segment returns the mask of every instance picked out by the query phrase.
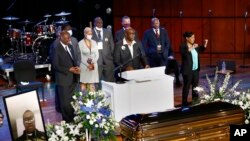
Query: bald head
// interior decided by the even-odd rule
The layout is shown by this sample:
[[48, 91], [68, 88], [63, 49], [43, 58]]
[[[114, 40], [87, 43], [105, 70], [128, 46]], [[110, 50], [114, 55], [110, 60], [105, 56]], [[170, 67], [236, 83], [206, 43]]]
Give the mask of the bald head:
[[132, 42], [135, 38], [135, 31], [132, 27], [128, 27], [127, 29], [126, 27], [125, 34], [125, 39], [128, 41]]
[[97, 17], [94, 19], [94, 23], [95, 27], [102, 28], [103, 26], [103, 19], [102, 21], [101, 17]]

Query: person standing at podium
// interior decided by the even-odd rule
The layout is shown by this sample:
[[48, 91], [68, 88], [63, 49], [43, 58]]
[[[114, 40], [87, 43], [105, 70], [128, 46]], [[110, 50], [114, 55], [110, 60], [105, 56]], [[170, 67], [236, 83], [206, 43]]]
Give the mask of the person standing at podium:
[[185, 42], [180, 45], [181, 59], [182, 57], [181, 72], [183, 77], [183, 81], [182, 98], [182, 107], [184, 107], [188, 106], [188, 97], [190, 86], [191, 84], [192, 86], [192, 101], [195, 102], [198, 100], [198, 95], [193, 89], [198, 86], [199, 81], [199, 77], [200, 63], [199, 54], [203, 51], [204, 51], [207, 46], [208, 40], [206, 39], [205, 38], [204, 45], [199, 45], [196, 43], [195, 42], [195, 36], [193, 32], [185, 32], [183, 35]]
[[130, 27], [125, 30], [125, 37], [120, 41], [116, 43], [114, 54], [114, 60], [116, 67], [120, 67], [122, 71], [130, 70], [134, 70], [144, 68], [149, 68], [149, 66], [143, 49], [142, 46], [141, 42], [137, 41], [135, 41], [135, 30], [131, 27]]

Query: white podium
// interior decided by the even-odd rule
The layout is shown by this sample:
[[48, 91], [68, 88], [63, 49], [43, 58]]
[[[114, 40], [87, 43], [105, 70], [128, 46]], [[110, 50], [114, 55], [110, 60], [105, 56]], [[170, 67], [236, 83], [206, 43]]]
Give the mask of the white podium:
[[110, 97], [111, 108], [113, 111], [113, 115], [115, 119], [119, 122], [123, 118], [127, 116], [132, 114], [143, 113], [148, 113], [164, 111], [168, 109], [174, 108], [173, 82], [174, 78], [171, 76], [164, 74], [165, 67], [156, 67], [158, 68], [153, 68], [137, 70], [129, 71], [122, 73], [122, 77], [130, 81], [122, 84], [118, 84], [109, 82], [102, 81], [102, 89], [105, 94]]

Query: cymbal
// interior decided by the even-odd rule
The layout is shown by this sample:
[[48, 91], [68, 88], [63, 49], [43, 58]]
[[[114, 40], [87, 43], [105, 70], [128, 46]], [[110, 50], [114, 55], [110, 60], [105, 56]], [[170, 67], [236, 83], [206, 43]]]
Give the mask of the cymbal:
[[55, 16], [66, 16], [71, 14], [72, 13], [62, 11], [61, 13], [55, 14]]
[[23, 24], [30, 24], [34, 22], [28, 20], [27, 18], [25, 21], [21, 21], [18, 23]]
[[9, 21], [14, 20], [18, 20], [20, 18], [12, 16], [8, 16], [6, 17], [1, 18], [4, 20], [11, 20]]
[[70, 21], [59, 20], [61, 21], [57, 21], [54, 23], [59, 24], [65, 24], [69, 22]]
[[46, 18], [51, 17], [53, 15], [47, 14], [43, 16]]

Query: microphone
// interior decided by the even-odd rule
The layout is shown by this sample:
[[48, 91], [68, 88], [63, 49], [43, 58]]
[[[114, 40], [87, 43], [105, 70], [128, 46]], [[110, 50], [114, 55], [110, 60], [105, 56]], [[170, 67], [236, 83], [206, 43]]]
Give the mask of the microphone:
[[131, 58], [122, 64], [118, 66], [113, 70], [116, 71], [119, 69], [121, 69], [129, 63], [131, 62], [138, 57], [142, 56], [141, 55], [141, 53], [140, 51], [137, 55], [132, 58]]
[[212, 10], [210, 8], [208, 11], [209, 16], [213, 15], [212, 14]]
[[179, 16], [182, 17], [183, 15], [183, 11], [181, 9], [179, 12]]

